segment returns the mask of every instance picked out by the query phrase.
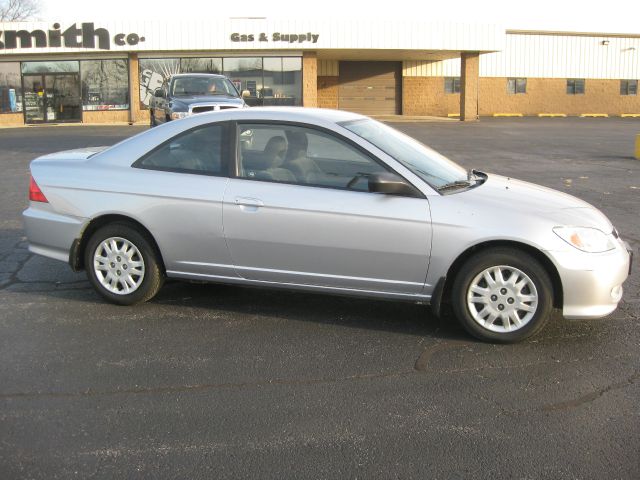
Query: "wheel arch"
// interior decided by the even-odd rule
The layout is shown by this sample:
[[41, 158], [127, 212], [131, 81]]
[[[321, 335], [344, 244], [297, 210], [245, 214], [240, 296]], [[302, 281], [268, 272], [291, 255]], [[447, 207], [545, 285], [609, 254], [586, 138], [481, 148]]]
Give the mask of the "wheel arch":
[[91, 237], [97, 230], [106, 225], [113, 223], [125, 223], [135, 228], [149, 240], [157, 255], [159, 260], [162, 272], [166, 273], [164, 262], [161, 251], [154, 237], [149, 230], [140, 222], [128, 216], [119, 214], [105, 214], [94, 218], [85, 226], [79, 238], [74, 240], [71, 250], [69, 260], [71, 267], [74, 271], [79, 271], [84, 270], [84, 252], [88, 242]]
[[553, 306], [556, 308], [562, 308], [563, 304], [563, 290], [561, 278], [556, 267], [550, 258], [542, 251], [530, 245], [521, 242], [505, 240], [494, 240], [476, 244], [468, 248], [459, 255], [451, 265], [448, 270], [446, 276], [441, 279], [442, 285], [439, 299], [437, 299], [438, 311], [441, 303], [446, 303], [450, 301], [454, 281], [461, 268], [470, 257], [486, 250], [498, 247], [507, 247], [520, 250], [530, 255], [540, 262], [542, 266], [549, 275], [552, 283], [553, 293]]

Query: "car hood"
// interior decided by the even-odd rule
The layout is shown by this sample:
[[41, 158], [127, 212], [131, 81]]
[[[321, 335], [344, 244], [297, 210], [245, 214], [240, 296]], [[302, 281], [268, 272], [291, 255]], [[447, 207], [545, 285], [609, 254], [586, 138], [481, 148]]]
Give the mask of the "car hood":
[[242, 100], [241, 98], [225, 95], [182, 95], [180, 96], [173, 97], [173, 102], [188, 105], [195, 103], [204, 103], [227, 104], [242, 104]]
[[506, 177], [491, 174], [483, 184], [462, 194], [470, 200], [495, 211], [498, 216], [502, 211], [525, 216], [538, 216], [552, 221], [558, 225], [582, 226], [597, 228], [607, 233], [611, 233], [613, 226], [607, 217], [589, 203], [562, 192], [538, 185]]

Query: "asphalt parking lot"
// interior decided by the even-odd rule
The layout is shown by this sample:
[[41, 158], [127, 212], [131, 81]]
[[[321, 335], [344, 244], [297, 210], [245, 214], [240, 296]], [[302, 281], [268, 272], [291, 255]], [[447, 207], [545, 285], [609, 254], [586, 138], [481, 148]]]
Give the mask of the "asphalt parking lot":
[[[42, 153], [85, 146], [112, 144], [147, 127], [76, 127], [34, 127], [0, 130], [0, 467], [0, 478], [551, 478], [638, 478], [640, 465], [640, 268], [637, 259], [620, 308], [606, 320], [569, 322], [556, 314], [542, 334], [524, 343], [509, 346], [484, 344], [469, 338], [450, 318], [434, 319], [426, 306], [216, 285], [168, 283], [152, 302], [132, 308], [106, 304], [91, 288], [84, 275], [72, 273], [66, 264], [28, 254], [20, 216], [27, 203], [28, 161]], [[640, 161], [633, 160], [633, 141], [640, 128], [638, 119], [524, 119], [485, 119], [477, 123], [403, 123], [395, 126], [469, 167], [532, 181], [576, 195], [601, 209], [640, 255]]]

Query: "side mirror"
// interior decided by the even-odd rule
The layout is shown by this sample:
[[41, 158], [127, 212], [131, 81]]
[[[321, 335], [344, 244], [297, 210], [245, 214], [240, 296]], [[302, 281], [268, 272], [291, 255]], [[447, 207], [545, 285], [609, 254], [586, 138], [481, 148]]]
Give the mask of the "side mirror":
[[157, 88], [154, 93], [154, 96], [158, 98], [163, 98], [165, 97], [164, 90], [161, 88]]
[[420, 197], [421, 195], [415, 188], [398, 175], [388, 172], [370, 175], [368, 179], [368, 186], [370, 192], [387, 194], [392, 195], [400, 195], [414, 197]]

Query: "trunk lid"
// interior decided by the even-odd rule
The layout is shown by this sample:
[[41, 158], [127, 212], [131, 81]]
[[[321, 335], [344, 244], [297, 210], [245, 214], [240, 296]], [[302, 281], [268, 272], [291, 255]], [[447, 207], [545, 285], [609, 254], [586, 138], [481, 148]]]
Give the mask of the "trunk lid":
[[56, 152], [44, 155], [34, 160], [34, 163], [45, 161], [57, 161], [61, 160], [66, 161], [83, 161], [98, 153], [103, 151], [109, 147], [107, 146], [99, 146], [95, 147], [87, 147], [63, 151]]

